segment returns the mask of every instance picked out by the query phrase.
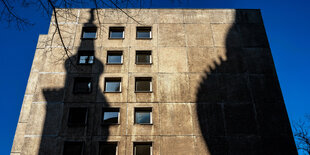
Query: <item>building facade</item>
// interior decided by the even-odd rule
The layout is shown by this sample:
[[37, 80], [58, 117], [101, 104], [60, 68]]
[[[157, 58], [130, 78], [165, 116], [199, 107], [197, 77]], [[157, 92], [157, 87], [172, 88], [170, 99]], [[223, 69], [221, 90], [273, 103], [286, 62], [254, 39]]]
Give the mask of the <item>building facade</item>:
[[[129, 16], [118, 10], [110, 9], [72, 9], [66, 10], [58, 9], [58, 21], [62, 38], [57, 34], [54, 18], [52, 17], [48, 34], [39, 36], [38, 42], [24, 98], [11, 153], [12, 155], [45, 154], [82, 154], [87, 155], [106, 154], [164, 155], [255, 154], [297, 154], [288, 118], [261, 15], [260, 10], [236, 9], [125, 9]], [[64, 46], [68, 49], [66, 53]]]

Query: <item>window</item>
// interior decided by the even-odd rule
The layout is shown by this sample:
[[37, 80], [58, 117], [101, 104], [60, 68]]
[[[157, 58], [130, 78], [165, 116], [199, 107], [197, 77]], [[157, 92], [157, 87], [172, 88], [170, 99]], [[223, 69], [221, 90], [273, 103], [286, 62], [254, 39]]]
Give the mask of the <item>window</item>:
[[138, 142], [134, 143], [134, 155], [151, 155], [152, 153], [152, 143], [145, 143], [139, 142], [137, 143]]
[[77, 77], [76, 79], [75, 77], [74, 86], [74, 93], [91, 93], [91, 78], [87, 77]]
[[70, 108], [69, 111], [68, 122], [68, 126], [85, 126], [85, 125], [87, 121], [87, 108], [75, 107], [77, 108]]
[[105, 81], [105, 92], [121, 92], [121, 78], [106, 78]]
[[100, 148], [99, 152], [99, 155], [116, 155], [117, 153], [117, 142], [101, 142], [100, 145], [99, 150]]
[[95, 27], [84, 27], [82, 31], [82, 39], [95, 39], [96, 38], [96, 34], [97, 28]]
[[152, 78], [150, 77], [136, 77], [135, 80], [135, 91], [138, 92], [151, 92], [152, 90]]
[[136, 35], [137, 39], [150, 39], [151, 37], [151, 27], [137, 27], [137, 32], [136, 30], [137, 34]]
[[123, 60], [122, 51], [108, 51], [107, 54], [107, 64], [122, 64]]
[[79, 52], [78, 56], [79, 54], [78, 58], [79, 56], [78, 64], [93, 64], [94, 60], [94, 51], [79, 51], [78, 54]]
[[152, 108], [135, 108], [135, 124], [152, 124]]
[[136, 64], [150, 64], [152, 63], [151, 56], [151, 51], [136, 51]]
[[68, 142], [68, 141], [64, 143], [63, 155], [82, 155], [83, 153], [84, 142]]
[[124, 27], [110, 27], [109, 30], [109, 38], [112, 39], [123, 39], [124, 37]]
[[103, 124], [119, 124], [119, 108], [103, 108], [103, 113], [102, 120]]

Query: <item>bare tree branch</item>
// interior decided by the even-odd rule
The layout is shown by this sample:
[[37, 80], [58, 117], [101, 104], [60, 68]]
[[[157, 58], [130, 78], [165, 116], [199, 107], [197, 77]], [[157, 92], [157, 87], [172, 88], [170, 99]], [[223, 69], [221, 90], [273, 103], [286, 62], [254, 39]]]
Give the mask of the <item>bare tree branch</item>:
[[293, 130], [296, 143], [297, 147], [297, 149], [306, 153], [309, 155], [310, 155], [310, 136], [309, 132], [310, 128], [310, 115], [306, 115], [305, 118], [305, 119], [293, 122]]
[[23, 18], [15, 13], [14, 8], [7, 0], [0, 0], [0, 4], [2, 4], [3, 5], [0, 17], [0, 22], [2, 18], [3, 19], [7, 21], [8, 23], [9, 24], [13, 22], [15, 22], [18, 29], [20, 30], [24, 28], [24, 25], [34, 25], [28, 21], [24, 18]]
[[121, 8], [115, 3], [111, 0], [109, 0], [114, 6], [122, 12], [128, 17], [135, 21], [137, 23], [141, 25], [142, 25], [142, 24], [131, 16], [125, 11]]
[[76, 67], [70, 58], [68, 48], [66, 47], [64, 42], [63, 39], [59, 26], [57, 17], [57, 13], [56, 8], [51, 0], [48, 0], [48, 1], [52, 8], [54, 13], [54, 17], [56, 26], [56, 29], [60, 38], [62, 45], [65, 51], [65, 53], [67, 56], [71, 64], [76, 68]]
[[[86, 7], [88, 8], [94, 6], [97, 16], [98, 23], [99, 25], [99, 29], [101, 29], [100, 13], [99, 10], [101, 8], [113, 8], [123, 13], [129, 18], [141, 25], [142, 25], [137, 19], [126, 10], [122, 9], [125, 5], [125, 8], [131, 7], [135, 7], [139, 6], [141, 8], [143, 4], [143, 0], [134, 0], [136, 1], [128, 0], [22, 0], [21, 4], [23, 7], [36, 6], [43, 12], [43, 16], [45, 13], [48, 17], [53, 16], [54, 22], [56, 29], [52, 36], [51, 45], [53, 44], [53, 40], [56, 34], [58, 34], [61, 43], [60, 43], [64, 50], [65, 55], [68, 57], [70, 63], [76, 68], [76, 67], [70, 58], [71, 53], [65, 43], [63, 36], [63, 30], [61, 30], [59, 21], [63, 18], [66, 20], [75, 15], [74, 13], [70, 13], [71, 8], [78, 8], [82, 7], [82, 8]], [[27, 19], [23, 18], [16, 13], [19, 9], [15, 9], [16, 4], [12, 5], [9, 0], [0, 0], [0, 21], [3, 20], [9, 24], [15, 22], [18, 29], [23, 29], [24, 25], [33, 25]], [[58, 13], [59, 10], [56, 8], [64, 8], [61, 10], [66, 13]]]

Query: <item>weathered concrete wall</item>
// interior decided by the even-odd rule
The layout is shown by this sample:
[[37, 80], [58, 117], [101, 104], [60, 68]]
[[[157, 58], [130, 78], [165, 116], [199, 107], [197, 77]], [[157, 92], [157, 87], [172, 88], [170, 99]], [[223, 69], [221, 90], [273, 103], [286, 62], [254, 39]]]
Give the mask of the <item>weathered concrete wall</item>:
[[[209, 9], [127, 9], [128, 13], [140, 23], [140, 25], [121, 12], [113, 9], [102, 9], [93, 15], [89, 9], [73, 9], [58, 20], [65, 43], [69, 50], [70, 61], [64, 52], [59, 37], [54, 35], [55, 27], [52, 19], [48, 34], [40, 36], [28, 83], [12, 149], [12, 154], [61, 154], [64, 142], [72, 140], [85, 142], [85, 154], [98, 154], [99, 141], [118, 141], [118, 154], [133, 154], [133, 142], [152, 142], [153, 155], [160, 154], [270, 154], [297, 154], [276, 74], [263, 24], [259, 10]], [[88, 122], [86, 126], [74, 128], [67, 126], [68, 111], [69, 107], [88, 107]], [[101, 126], [102, 107], [120, 107], [120, 125]], [[79, 95], [73, 93], [73, 79], [80, 76], [92, 77], [93, 86], [91, 94]], [[134, 107], [152, 107], [152, 125], [140, 125], [134, 124]], [[104, 81], [105, 77], [122, 77], [122, 93], [104, 93]], [[78, 50], [94, 50], [96, 59], [94, 64], [90, 66], [76, 66]], [[152, 93], [135, 93], [135, 77], [152, 77]], [[135, 65], [135, 54], [136, 50], [152, 50], [152, 65]], [[118, 50], [123, 51], [123, 65], [107, 65], [107, 50]], [[136, 40], [136, 26], [152, 26], [152, 40]], [[81, 40], [82, 28], [88, 25], [93, 25], [97, 27], [97, 38], [93, 41]], [[120, 40], [108, 39], [109, 26], [125, 26], [125, 38]]]

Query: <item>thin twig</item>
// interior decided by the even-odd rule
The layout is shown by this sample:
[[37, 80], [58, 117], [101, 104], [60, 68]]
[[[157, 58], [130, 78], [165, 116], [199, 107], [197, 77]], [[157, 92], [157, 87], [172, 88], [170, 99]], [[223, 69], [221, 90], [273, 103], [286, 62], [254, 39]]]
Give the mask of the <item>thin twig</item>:
[[142, 25], [142, 24], [131, 16], [121, 8], [111, 0], [109, 0], [114, 6], [126, 15], [137, 23], [141, 25]]
[[48, 1], [52, 8], [54, 13], [55, 22], [56, 24], [56, 28], [58, 33], [63, 47], [65, 51], [65, 53], [67, 56], [71, 64], [76, 68], [76, 66], [75, 66], [70, 58], [69, 54], [68, 54], [69, 52], [67, 48], [64, 43], [63, 38], [61, 34], [58, 22], [57, 15], [56, 7], [54, 5], [51, 1], [52, 0], [48, 0]]

